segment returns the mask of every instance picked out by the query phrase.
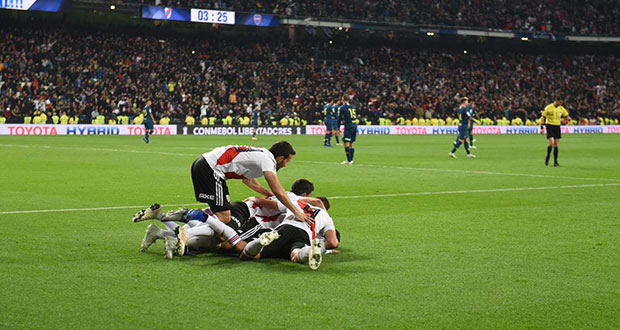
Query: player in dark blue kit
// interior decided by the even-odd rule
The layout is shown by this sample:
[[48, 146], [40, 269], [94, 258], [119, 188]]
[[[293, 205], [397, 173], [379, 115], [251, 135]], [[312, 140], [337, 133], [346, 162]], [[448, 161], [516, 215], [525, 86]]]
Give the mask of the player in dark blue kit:
[[476, 149], [476, 145], [475, 147], [474, 145], [475, 140], [473, 136], [473, 131], [474, 119], [478, 117], [477, 106], [476, 108], [475, 102], [471, 102], [472, 117], [470, 121], [470, 123], [468, 131], [468, 137], [470, 149]]
[[142, 113], [144, 117], [144, 121], [145, 135], [144, 140], [147, 144], [150, 143], [149, 136], [151, 134], [153, 134], [154, 126], [155, 119], [154, 119], [151, 108], [151, 101], [149, 100], [143, 108]]
[[[326, 133], [324, 139], [324, 147], [332, 147], [331, 142], [331, 138], [335, 131], [337, 130], [338, 118], [337, 114], [338, 110], [335, 102], [331, 101], [323, 106], [323, 110], [324, 120], [326, 128]], [[337, 143], [339, 143], [338, 136], [339, 135], [335, 134]]]
[[344, 130], [343, 139], [345, 151], [347, 159], [340, 164], [348, 165], [353, 164], [354, 152], [354, 143], [356, 140], [357, 125], [355, 108], [350, 104], [350, 98], [348, 95], [344, 95], [342, 98], [343, 105], [340, 106], [339, 111], [340, 115], [339, 119], [344, 125]]
[[258, 123], [260, 112], [258, 105], [255, 105], [251, 113], [253, 129], [253, 133], [252, 140], [256, 140], [257, 138], [256, 136], [258, 127]]
[[449, 157], [456, 158], [454, 152], [459, 148], [461, 144], [464, 144], [465, 149], [469, 158], [475, 158], [475, 155], [471, 154], [467, 140], [469, 132], [470, 125], [470, 121], [473, 115], [473, 110], [471, 106], [467, 97], [461, 99], [460, 105], [458, 111], [459, 122], [458, 133], [459, 133], [457, 139], [454, 144], [454, 148], [452, 150], [449, 154]]

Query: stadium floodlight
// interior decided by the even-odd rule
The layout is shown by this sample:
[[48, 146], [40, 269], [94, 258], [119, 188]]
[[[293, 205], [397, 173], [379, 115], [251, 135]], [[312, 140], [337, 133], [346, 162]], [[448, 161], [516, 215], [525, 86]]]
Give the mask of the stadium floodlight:
[[341, 30], [343, 29], [341, 25], [339, 28], [338, 26], [338, 30], [342, 31]]
[[433, 32], [427, 32], [427, 36], [433, 36], [436, 34]]
[[331, 40], [330, 39], [329, 44], [332, 44], [334, 42]]
[[116, 8], [114, 4], [110, 5], [110, 10], [115, 10]]
[[466, 50], [464, 50], [463, 53], [466, 54], [469, 52]]
[[527, 37], [522, 37], [521, 40], [524, 41], [529, 41], [529, 38]]
[[190, 53], [195, 54], [195, 50], [191, 50], [193, 51]]

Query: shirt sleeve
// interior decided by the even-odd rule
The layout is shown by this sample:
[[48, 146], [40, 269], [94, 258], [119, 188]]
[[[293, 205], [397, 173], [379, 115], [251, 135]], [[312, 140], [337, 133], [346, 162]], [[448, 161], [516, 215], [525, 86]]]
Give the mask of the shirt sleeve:
[[276, 173], [276, 165], [274, 161], [272, 161], [272, 159], [266, 155], [263, 155], [263, 157], [261, 157], [260, 165], [263, 173], [266, 172], [272, 172]]
[[542, 117], [548, 118], [549, 111], [547, 110], [549, 110], [549, 106], [546, 106], [542, 113]]
[[563, 107], [562, 108], [562, 114], [564, 117], [568, 117], [569, 115], [568, 111]]
[[323, 237], [325, 236], [326, 232], [330, 230], [334, 230], [335, 232], [335, 226], [331, 217], [325, 214], [326, 220], [325, 218], [326, 224], [323, 228], [322, 227], [321, 233]]

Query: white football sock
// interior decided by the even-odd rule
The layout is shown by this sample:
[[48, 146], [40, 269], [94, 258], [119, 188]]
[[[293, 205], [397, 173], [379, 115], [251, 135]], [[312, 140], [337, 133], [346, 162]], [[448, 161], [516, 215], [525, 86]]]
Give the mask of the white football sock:
[[218, 218], [214, 217], [209, 217], [206, 222], [215, 232], [217, 235], [222, 236], [225, 240], [229, 241], [232, 246], [234, 246], [240, 242], [241, 240], [239, 236], [236, 231], [221, 222]]
[[264, 247], [260, 244], [258, 239], [255, 239], [248, 243], [244, 249], [244, 254], [248, 256], [254, 257], [255, 256], [262, 252], [263, 248]]

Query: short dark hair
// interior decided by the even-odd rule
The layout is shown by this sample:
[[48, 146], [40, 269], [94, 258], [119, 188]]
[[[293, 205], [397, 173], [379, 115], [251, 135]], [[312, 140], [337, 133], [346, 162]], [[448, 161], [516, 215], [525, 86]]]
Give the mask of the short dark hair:
[[269, 150], [273, 155], [275, 159], [276, 158], [280, 156], [283, 156], [288, 159], [289, 155], [295, 155], [296, 153], [291, 144], [286, 141], [279, 141], [272, 145]]
[[350, 100], [350, 96], [345, 94], [342, 98], [344, 102], [349, 102]]
[[460, 99], [460, 102], [461, 104], [470, 99], [468, 97], [464, 97]]
[[329, 210], [330, 208], [330, 204], [327, 198], [323, 196], [319, 196], [321, 197], [317, 197], [318, 199], [322, 201], [325, 207], [325, 210]]
[[559, 95], [555, 97], [555, 101], [563, 101], [563, 100], [562, 96], [559, 96]]
[[308, 195], [314, 191], [314, 187], [312, 183], [308, 180], [304, 179], [299, 179], [295, 181], [291, 187], [291, 192], [292, 192], [297, 195], [301, 195], [306, 194]]

